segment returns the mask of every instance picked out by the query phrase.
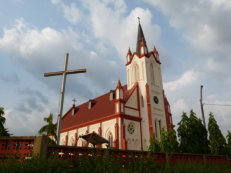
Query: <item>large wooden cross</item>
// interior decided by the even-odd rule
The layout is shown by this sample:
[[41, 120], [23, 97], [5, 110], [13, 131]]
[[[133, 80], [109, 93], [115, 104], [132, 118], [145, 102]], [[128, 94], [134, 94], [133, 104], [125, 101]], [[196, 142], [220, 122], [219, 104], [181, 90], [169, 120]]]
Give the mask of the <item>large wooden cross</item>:
[[57, 126], [57, 145], [61, 144], [60, 143], [60, 134], [62, 118], [63, 107], [64, 95], [65, 90], [66, 76], [67, 74], [84, 73], [86, 72], [86, 69], [79, 69], [71, 70], [67, 70], [68, 62], [68, 58], [69, 54], [67, 53], [66, 52], [64, 66], [64, 70], [62, 71], [46, 73], [44, 73], [44, 77], [54, 76], [61, 75], [62, 75], [62, 81], [60, 97], [58, 113]]

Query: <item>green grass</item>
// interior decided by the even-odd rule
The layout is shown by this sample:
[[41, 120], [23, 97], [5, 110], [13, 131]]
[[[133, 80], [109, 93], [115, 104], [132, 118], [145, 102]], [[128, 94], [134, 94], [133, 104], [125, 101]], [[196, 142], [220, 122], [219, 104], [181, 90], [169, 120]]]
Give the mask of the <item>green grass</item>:
[[29, 160], [26, 160], [21, 163], [14, 159], [7, 161], [9, 162], [4, 162], [0, 163], [0, 172], [3, 173], [36, 173], [63, 173], [67, 172], [73, 173], [71, 172], [86, 173], [119, 173], [153, 173], [151, 172], [158, 173], [207, 173], [205, 172], [214, 173], [231, 173], [231, 165], [214, 165], [192, 164], [180, 164], [168, 166], [163, 164], [157, 164], [153, 158], [143, 159], [130, 160], [127, 165], [124, 161], [124, 163], [119, 160], [112, 157], [107, 153], [101, 158], [97, 157], [82, 157], [75, 160], [75, 162], [68, 161], [55, 158], [35, 157]]

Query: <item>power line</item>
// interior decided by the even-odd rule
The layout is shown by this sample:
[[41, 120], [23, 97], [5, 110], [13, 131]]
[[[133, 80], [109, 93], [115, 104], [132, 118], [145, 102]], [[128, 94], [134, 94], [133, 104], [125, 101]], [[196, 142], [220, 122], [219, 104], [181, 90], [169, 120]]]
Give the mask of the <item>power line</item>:
[[204, 105], [209, 105], [222, 106], [231, 106], [231, 105], [227, 104], [216, 104], [208, 103], [204, 103]]

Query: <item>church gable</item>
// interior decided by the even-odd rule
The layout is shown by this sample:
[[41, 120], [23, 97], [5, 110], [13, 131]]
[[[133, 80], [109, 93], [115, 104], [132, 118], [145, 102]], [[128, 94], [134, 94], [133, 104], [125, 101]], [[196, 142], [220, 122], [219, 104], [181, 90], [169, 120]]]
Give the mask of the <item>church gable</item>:
[[132, 89], [130, 90], [126, 99], [125, 107], [129, 107], [131, 108], [138, 109], [138, 90], [137, 92], [138, 88], [138, 84], [136, 83]]
[[129, 90], [128, 94], [125, 100], [125, 114], [128, 115], [139, 117], [139, 106], [138, 91], [138, 83], [136, 83], [131, 90]]

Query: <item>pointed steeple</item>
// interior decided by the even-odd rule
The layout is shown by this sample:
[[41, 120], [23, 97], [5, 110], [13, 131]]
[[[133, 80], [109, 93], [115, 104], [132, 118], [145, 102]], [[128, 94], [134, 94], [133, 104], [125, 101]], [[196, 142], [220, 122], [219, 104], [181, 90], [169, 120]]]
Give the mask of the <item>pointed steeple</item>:
[[131, 59], [132, 55], [130, 48], [129, 49], [127, 55], [127, 63], [129, 63]]
[[116, 89], [117, 88], [122, 88], [120, 80], [118, 80], [117, 85]]
[[137, 43], [136, 52], [139, 56], [140, 54], [141, 44], [142, 40], [146, 45], [146, 42], [143, 32], [140, 22], [139, 23], [138, 28]]

